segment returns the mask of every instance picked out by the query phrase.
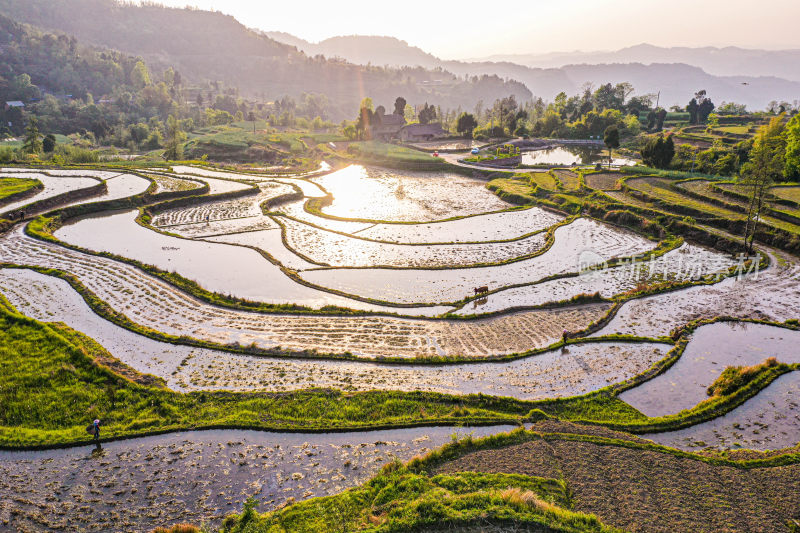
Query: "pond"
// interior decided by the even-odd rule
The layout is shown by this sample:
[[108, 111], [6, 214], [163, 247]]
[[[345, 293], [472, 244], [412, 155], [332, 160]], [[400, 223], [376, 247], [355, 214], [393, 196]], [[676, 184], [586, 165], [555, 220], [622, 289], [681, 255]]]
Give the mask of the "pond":
[[[602, 150], [595, 146], [562, 146], [554, 148], [548, 148], [539, 150], [527, 151], [522, 153], [522, 164], [531, 166], [538, 165], [566, 166], [581, 165], [593, 165], [599, 162], [604, 164], [608, 164], [608, 158], [601, 156]], [[617, 166], [628, 166], [635, 165], [637, 162], [631, 159], [619, 157], [612, 158], [612, 165]]]

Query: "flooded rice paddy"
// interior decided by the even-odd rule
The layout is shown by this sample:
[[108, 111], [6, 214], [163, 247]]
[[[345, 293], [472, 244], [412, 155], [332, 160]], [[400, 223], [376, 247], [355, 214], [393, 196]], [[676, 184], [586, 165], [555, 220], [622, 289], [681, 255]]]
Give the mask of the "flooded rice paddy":
[[[138, 324], [172, 335], [184, 335], [221, 344], [235, 343], [270, 348], [278, 346], [291, 350], [315, 350], [325, 353], [349, 352], [370, 357], [388, 356], [419, 357], [442, 355], [486, 356], [519, 352], [549, 346], [560, 338], [563, 327], [578, 332], [608, 313], [611, 304], [599, 304], [546, 311], [529, 311], [480, 320], [419, 320], [378, 316], [330, 316], [263, 314], [227, 309], [204, 303], [166, 283], [128, 264], [63, 248], [57, 245], [32, 239], [16, 229], [0, 238], [0, 260], [25, 265], [40, 266], [68, 271], [109, 306]], [[447, 310], [442, 308], [403, 309], [406, 314], [417, 311], [440, 314]]]
[[5, 177], [12, 177], [16, 176], [39, 180], [42, 184], [44, 188], [35, 194], [14, 202], [0, 205], [0, 214], [10, 212], [29, 205], [33, 203], [48, 199], [68, 192], [91, 188], [98, 185], [100, 180], [90, 177], [58, 177], [49, 175], [42, 173], [30, 173], [18, 174], [2, 172], [0, 176]]
[[289, 502], [339, 493], [372, 478], [386, 463], [396, 460], [406, 461], [457, 438], [472, 434], [476, 437], [509, 431], [513, 426], [437, 427], [339, 433], [282, 433], [235, 430], [217, 430], [186, 432], [107, 443], [100, 448], [90, 447], [34, 452], [0, 452], [0, 529], [10, 528], [16, 531], [60, 530], [65, 531], [151, 531], [155, 525], [167, 526], [182, 522], [218, 524], [224, 515], [240, 510], [245, 500], [253, 495], [260, 501], [259, 512], [275, 509]]
[[[597, 293], [601, 296], [607, 298], [630, 291], [634, 291], [643, 284], [658, 283], [662, 281], [688, 282], [700, 279], [710, 275], [723, 275], [737, 263], [732, 258], [710, 250], [685, 243], [679, 248], [668, 252], [660, 257], [651, 260], [598, 270], [590, 270], [575, 276], [557, 279], [523, 287], [509, 289], [487, 296], [477, 309], [481, 313], [493, 312], [515, 307], [543, 305], [548, 302], [568, 300], [577, 296]], [[455, 313], [466, 315], [477, 313], [474, 306], [466, 306]]]
[[583, 394], [629, 378], [644, 371], [666, 355], [669, 345], [648, 343], [589, 343], [551, 351], [510, 362], [425, 366], [376, 364], [361, 362], [254, 357], [160, 342], [131, 332], [97, 317], [79, 295], [64, 281], [27, 270], [0, 270], [0, 290], [18, 310], [29, 317], [48, 322], [63, 322], [93, 338], [118, 359], [139, 371], [163, 378], [169, 387], [180, 391], [217, 389], [247, 391], [251, 390], [284, 391], [319, 387], [345, 390], [418, 390], [454, 394], [480, 393], [529, 399], [542, 399]]
[[507, 209], [511, 207], [485, 188], [485, 182], [451, 173], [413, 172], [399, 173], [378, 168], [353, 165], [342, 170], [311, 179], [333, 195], [333, 203], [321, 211], [326, 214], [338, 217], [388, 221], [431, 221]]
[[[611, 302], [511, 312], [468, 320], [445, 314], [478, 315], [549, 304], [595, 291], [608, 298], [666, 279], [688, 281], [727, 270], [736, 263], [732, 258], [690, 243], [638, 267], [604, 268], [575, 277], [581, 269], [649, 252], [656, 242], [585, 217], [555, 229], [552, 246], [545, 242], [545, 232], [565, 218], [540, 208], [514, 209], [485, 189], [485, 182], [448, 173], [408, 173], [352, 165], [336, 173], [295, 176], [229, 172], [198, 167], [179, 167], [155, 177], [158, 192], [179, 191], [206, 181], [213, 194], [259, 188], [246, 196], [204, 202], [155, 214], [151, 227], [136, 224], [136, 210], [109, 212], [68, 221], [55, 235], [61, 240], [93, 250], [110, 252], [183, 275], [209, 290], [268, 303], [292, 303], [319, 309], [329, 304], [383, 315], [252, 313], [208, 304], [125, 262], [81, 252], [26, 236], [21, 225], [0, 236], [0, 261], [67, 271], [108, 306], [136, 324], [160, 332], [226, 345], [284, 349], [287, 357], [257, 357], [164, 343], [133, 333], [98, 317], [67, 282], [23, 269], [0, 269], [0, 291], [24, 314], [42, 321], [61, 321], [97, 340], [114, 356], [135, 369], [161, 377], [173, 390], [290, 391], [315, 387], [345, 390], [417, 390], [456, 394], [479, 393], [530, 400], [582, 395], [640, 374], [665, 357], [672, 345], [660, 342], [583, 342], [552, 350], [565, 329], [578, 335], [607, 315]], [[16, 528], [147, 530], [158, 523], [215, 521], [254, 494], [267, 511], [294, 499], [337, 493], [370, 477], [387, 460], [408, 458], [449, 441], [452, 427], [320, 435], [229, 431], [183, 433], [111, 443], [94, 452], [88, 449], [0, 454], [0, 530], [13, 520]], [[775, 257], [768, 271], [626, 302], [596, 335], [621, 334], [661, 338], [694, 319], [723, 316], [781, 321], [800, 318], [800, 270], [795, 259]], [[682, 358], [664, 373], [622, 394], [620, 398], [650, 417], [675, 413], [707, 398], [705, 390], [727, 366], [757, 364], [772, 356], [785, 363], [798, 363], [798, 331], [751, 323], [723, 322], [701, 327], [693, 334]], [[681, 431], [646, 436], [664, 444], [689, 449], [708, 446], [773, 449], [798, 443], [798, 372], [785, 375], [728, 415]], [[144, 193], [151, 181], [131, 174], [91, 170], [47, 171], [61, 180], [106, 180], [110, 192], [83, 203]], [[417, 358], [466, 357], [471, 361], [447, 365], [387, 364], [383, 357]], [[334, 200], [317, 214], [305, 210], [306, 200], [331, 194]], [[296, 191], [305, 197], [262, 211], [263, 202]], [[351, 354], [366, 360], [350, 361], [301, 357], [309, 353]], [[496, 292], [457, 308], [453, 305], [483, 286]], [[547, 351], [507, 362], [488, 362], [483, 359], [529, 351]], [[578, 185], [576, 174], [560, 174], [570, 187]], [[355, 297], [383, 300], [397, 305], [368, 304]], [[467, 429], [484, 435], [510, 428]], [[466, 268], [491, 261], [505, 264]]]
[[590, 219], [580, 218], [569, 224], [556, 229], [553, 245], [542, 254], [535, 257], [503, 265], [472, 268], [458, 268], [442, 270], [342, 269], [326, 269], [303, 272], [300, 276], [313, 284], [360, 296], [396, 303], [455, 302], [473, 294], [473, 288], [485, 286], [492, 290], [516, 284], [532, 283], [551, 276], [579, 271], [581, 267], [596, 265], [613, 258], [642, 254], [654, 248], [655, 243], [635, 234], [619, 230]]
[[722, 316], [759, 319], [781, 322], [798, 318], [800, 307], [800, 269], [793, 258], [782, 264], [773, 256], [773, 266], [762, 272], [752, 272], [741, 277], [732, 277], [712, 285], [700, 286], [632, 300], [624, 304], [608, 325], [598, 332], [597, 336], [619, 333], [652, 337], [666, 336], [675, 329], [694, 320]]
[[545, 233], [540, 233], [514, 241], [501, 243], [447, 244], [416, 246], [375, 242], [325, 230], [283, 217], [280, 221], [283, 225], [287, 244], [292, 249], [312, 259], [319, 264], [341, 267], [361, 267], [390, 266], [403, 268], [460, 267], [476, 264], [501, 262], [536, 253], [545, 246], [547, 238]]
[[403, 244], [480, 242], [509, 240], [519, 238], [523, 235], [544, 230], [563, 220], [562, 216], [534, 207], [483, 215], [444, 222], [411, 225], [399, 224], [376, 224], [357, 232], [359, 236], [364, 238]]
[[709, 447], [725, 449], [736, 448], [745, 448], [759, 450], [773, 450], [794, 447], [800, 440], [800, 372], [794, 371], [780, 377], [750, 400], [726, 414], [710, 421], [677, 431], [657, 434], [642, 435], [643, 437], [667, 446], [691, 450]]
[[756, 323], [736, 322], [720, 322], [699, 327], [691, 336], [691, 340], [680, 359], [664, 373], [642, 385], [621, 394], [620, 398], [647, 415], [655, 417], [676, 413], [682, 410], [691, 408], [708, 398], [706, 390], [728, 366], [750, 366], [762, 363], [768, 358], [774, 357], [780, 362], [790, 364], [800, 363], [800, 331]]

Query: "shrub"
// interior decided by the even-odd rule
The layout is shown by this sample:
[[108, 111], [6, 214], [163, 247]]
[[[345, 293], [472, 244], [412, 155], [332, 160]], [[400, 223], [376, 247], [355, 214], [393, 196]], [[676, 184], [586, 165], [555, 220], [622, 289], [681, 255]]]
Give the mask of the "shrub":
[[726, 368], [713, 384], [707, 388], [707, 392], [709, 396], [725, 396], [745, 386], [758, 376], [763, 371], [774, 367], [779, 364], [775, 357], [770, 357], [761, 364], [747, 367], [743, 367], [739, 366]]

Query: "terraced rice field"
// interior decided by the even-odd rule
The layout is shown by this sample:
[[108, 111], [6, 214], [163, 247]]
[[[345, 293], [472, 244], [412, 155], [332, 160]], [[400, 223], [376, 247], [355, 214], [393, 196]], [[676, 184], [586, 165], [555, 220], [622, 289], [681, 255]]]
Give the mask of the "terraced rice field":
[[569, 170], [561, 169], [557, 169], [552, 171], [561, 183], [562, 187], [567, 190], [577, 190], [580, 186], [580, 176], [577, 172]]
[[626, 334], [653, 337], [667, 336], [675, 329], [694, 320], [718, 316], [725, 316], [744, 319], [761, 319], [779, 322], [795, 318], [800, 305], [800, 269], [794, 261], [781, 265], [774, 259], [772, 268], [762, 272], [752, 272], [741, 277], [728, 278], [714, 285], [700, 286], [641, 298], [625, 303], [610, 322], [594, 335]]
[[800, 205], [800, 186], [778, 186], [770, 189], [770, 193], [776, 197], [791, 201], [799, 205]]
[[717, 186], [721, 185], [709, 180], [694, 180], [680, 183], [676, 185], [681, 188], [701, 195], [705, 197], [718, 200], [727, 204], [745, 206], [746, 203], [733, 197], [725, 195], [716, 191], [712, 187], [712, 185]]
[[[68, 220], [54, 235], [60, 241], [114, 257], [83, 252], [27, 235], [21, 224], [0, 236], [0, 292], [24, 315], [44, 322], [63, 322], [95, 339], [123, 364], [159, 377], [174, 391], [248, 391], [263, 395], [324, 388], [345, 391], [421, 391], [456, 395], [477, 394], [535, 400], [575, 397], [632, 379], [638, 380], [618, 398], [645, 416], [670, 415], [707, 399], [706, 389], [728, 365], [755, 365], [772, 356], [785, 363], [799, 363], [797, 328], [740, 322], [735, 319], [759, 319], [777, 322], [800, 318], [800, 268], [796, 259], [770, 249], [771, 266], [765, 271], [722, 280], [717, 277], [737, 265], [737, 259], [689, 242], [650, 261], [629, 262], [655, 249], [657, 242], [587, 217], [570, 218], [537, 207], [518, 209], [488, 192], [486, 182], [444, 173], [407, 173], [355, 166], [317, 177], [242, 173], [199, 167], [179, 167], [155, 177], [157, 193], [188, 191], [187, 184], [209, 183], [212, 193], [241, 193], [236, 198], [209, 198], [153, 215], [150, 226], [137, 223], [135, 210], [101, 212]], [[138, 531], [165, 520], [214, 521], [255, 493], [266, 511], [294, 499], [337, 493], [364, 480], [391, 458], [405, 459], [446, 442], [453, 428], [415, 428], [380, 432], [315, 435], [219, 431], [168, 435], [108, 444], [90, 456], [84, 451], [0, 453], [1, 495], [0, 530], [13, 519], [21, 528], [106, 529], [112, 525]], [[706, 494], [694, 477], [698, 461], [656, 452], [554, 439], [516, 445], [447, 462], [439, 471], [502, 471], [567, 478], [578, 510], [597, 513], [608, 524], [660, 531], [663, 515], [673, 524], [690, 524], [659, 494]], [[685, 450], [705, 447], [774, 449], [796, 444], [800, 421], [797, 372], [792, 371], [720, 418], [677, 431], [644, 436]], [[275, 310], [258, 312], [211, 304], [123, 260], [136, 260], [194, 280], [201, 288], [266, 304], [305, 305], [304, 313]], [[141, 195], [152, 183], [134, 174], [72, 169], [51, 179], [106, 181], [110, 192], [81, 202]], [[672, 331], [694, 320], [722, 316], [730, 319], [694, 330], [681, 358], [657, 377], [641, 377], [673, 349]], [[775, 518], [761, 508], [747, 507], [747, 516], [704, 514], [704, 504], [682, 498], [680, 507], [717, 524], [738, 524], [755, 531]], [[752, 469], [708, 474], [744, 490], [771, 490], [797, 478], [792, 471], [758, 478]], [[683, 196], [662, 178], [634, 178], [626, 183], [663, 200], [710, 207], [709, 215], [730, 216], [731, 211]], [[610, 300], [665, 282], [700, 281], [705, 284], [625, 301], [609, 319], [614, 303], [565, 303], [580, 295], [595, 294]], [[65, 280], [12, 265], [67, 271], [110, 311], [126, 318], [119, 326], [105, 319]], [[608, 436], [642, 444], [645, 439], [551, 420], [536, 424], [539, 430]], [[587, 175], [589, 187], [613, 189], [618, 173]], [[87, 494], [96, 494], [92, 524], [83, 528]], [[307, 201], [330, 194], [333, 200], [319, 212], [307, 208]], [[789, 508], [793, 494], [776, 492], [774, 509]], [[263, 213], [263, 202], [291, 194], [296, 197]], [[565, 187], [577, 189], [577, 174], [560, 172]], [[631, 471], [652, 485], [655, 496], [631, 480]], [[644, 204], [623, 191], [608, 191], [613, 198]], [[510, 429], [504, 426], [468, 430], [478, 435]], [[631, 335], [637, 339], [583, 339], [616, 334]], [[614, 258], [624, 260], [620, 267], [603, 265]], [[194, 340], [212, 343], [201, 348], [189, 344]], [[193, 486], [174, 479], [197, 478]], [[565, 330], [574, 341], [562, 346]], [[490, 293], [477, 295], [474, 289], [485, 286]], [[752, 502], [729, 506], [738, 511]], [[8, 175], [38, 175], [11, 170]], [[702, 181], [687, 186], [708, 188]]]
[[[76, 191], [99, 185], [100, 180], [89, 177], [58, 177], [49, 175], [42, 173], [25, 173], [24, 176], [31, 179], [38, 179], [42, 184], [45, 187], [34, 195], [12, 202], [0, 206], [0, 214], [7, 213], [56, 196], [72, 191]], [[10, 173], [2, 173], [0, 176], [12, 177], [16, 174]]]
[[166, 174], [153, 173], [149, 172], [145, 174], [157, 183], [156, 193], [183, 191], [191, 190], [200, 188], [203, 186], [203, 182], [186, 178], [181, 178], [170, 176]]
[[800, 433], [800, 372], [795, 371], [781, 376], [755, 397], [728, 413], [709, 421], [681, 430], [660, 434], [644, 435], [644, 437], [664, 445], [687, 450], [708, 448], [731, 449], [743, 448], [758, 450], [770, 450], [795, 447]]
[[474, 264], [497, 263], [536, 253], [545, 247], [547, 235], [543, 232], [511, 242], [478, 244], [448, 244], [415, 246], [381, 243], [362, 239], [321, 229], [289, 219], [278, 219], [283, 226], [287, 244], [290, 248], [322, 265], [362, 267], [389, 266], [408, 268], [456, 267]]
[[646, 177], [644, 178], [636, 178], [627, 180], [626, 183], [631, 189], [642, 192], [649, 196], [669, 203], [673, 205], [682, 205], [702, 212], [712, 216], [735, 219], [742, 219], [745, 215], [724, 208], [711, 203], [687, 197], [672, 189], [671, 186], [674, 182], [666, 178], [660, 178]]
[[[461, 437], [469, 433], [479, 436], [510, 430], [509, 426], [485, 427], [438, 427], [327, 434], [216, 430], [180, 433], [109, 443], [89, 453], [86, 448], [32, 452], [0, 452], [0, 494], [9, 495], [0, 506], [0, 519], [10, 519], [22, 531], [56, 530], [81, 531], [151, 531], [154, 525], [185, 521], [207, 522], [217, 525], [225, 515], [240, 508], [247, 498], [254, 495], [261, 501], [260, 510], [274, 509], [290, 501], [335, 494], [369, 479], [386, 463], [396, 459], [405, 461], [445, 444], [454, 435]], [[115, 497], [97, 497], [108, 493]]]
[[619, 180], [627, 175], [616, 172], [597, 172], [595, 173], [589, 173], [584, 175], [585, 182], [589, 188], [608, 191], [618, 189], [619, 187]]
[[441, 270], [344, 269], [326, 269], [302, 272], [302, 277], [313, 284], [383, 301], [402, 303], [443, 302], [456, 302], [471, 294], [474, 287], [486, 286], [493, 290], [515, 284], [531, 283], [550, 276], [579, 271], [580, 265], [589, 266], [614, 258], [642, 254], [654, 248], [656, 244], [635, 234], [617, 230], [589, 219], [581, 218], [556, 230], [554, 244], [544, 253], [533, 258], [498, 266]]
[[[578, 332], [604, 315], [609, 309], [608, 303], [552, 311], [531, 311], [478, 321], [431, 321], [384, 317], [314, 316], [251, 313], [226, 309], [202, 303], [160, 280], [118, 261], [88, 255], [31, 239], [16, 231], [0, 240], [0, 260], [64, 270], [75, 274], [84, 285], [114, 309], [140, 325], [172, 335], [184, 335], [221, 344], [237, 343], [243, 346], [253, 344], [265, 348], [281, 347], [291, 350], [316, 350], [322, 353], [348, 352], [369, 357], [392, 356], [408, 357], [446, 355], [484, 356], [513, 353], [549, 346], [560, 338], [563, 327]], [[401, 309], [405, 313], [444, 313], [448, 308]], [[367, 309], [387, 309], [363, 304]], [[348, 305], [355, 307], [361, 302], [349, 301]]]
[[569, 300], [577, 296], [598, 293], [603, 297], [608, 298], [631, 291], [635, 291], [638, 287], [651, 285], [667, 281], [674, 282], [688, 282], [715, 275], [724, 276], [727, 271], [737, 263], [730, 257], [692, 245], [684, 245], [680, 248], [669, 252], [659, 258], [614, 268], [587, 271], [579, 275], [501, 291], [486, 297], [479, 307], [468, 305], [459, 310], [457, 314], [489, 313], [516, 307], [543, 305], [549, 302]]
[[157, 227], [163, 228], [208, 222], [228, 221], [233, 219], [254, 218], [263, 218], [260, 204], [268, 200], [281, 195], [294, 193], [294, 189], [289, 185], [268, 182], [259, 185], [259, 194], [217, 202], [202, 203], [198, 205], [171, 210], [159, 213], [153, 217], [152, 224]]
[[402, 244], [422, 244], [476, 242], [512, 240], [533, 232], [541, 231], [563, 220], [563, 216], [535, 207], [482, 215], [477, 219], [471, 217], [445, 222], [409, 225], [403, 224], [377, 224], [355, 232], [359, 237]]
[[693, 407], [708, 398], [706, 390], [719, 376], [725, 368], [732, 366], [751, 366], [763, 363], [768, 357], [774, 357], [780, 362], [790, 364], [800, 363], [800, 352], [796, 349], [800, 341], [800, 331], [785, 329], [767, 325], [742, 322], [722, 322], [700, 327], [692, 336], [692, 340], [680, 360], [667, 371], [647, 383], [621, 394], [621, 398], [648, 416], [665, 416]]
[[[660, 451], [644, 451], [636, 448], [570, 440], [551, 440], [535, 439], [528, 442], [465, 454], [436, 468], [433, 473], [442, 474], [465, 471], [495, 473], [501, 472], [564, 479], [571, 488], [575, 510], [595, 514], [605, 524], [626, 530], [665, 533], [696, 530], [699, 525], [709, 531], [741, 531], [767, 533], [786, 530], [786, 519], [795, 516], [800, 505], [800, 493], [795, 488], [800, 469], [797, 464], [773, 468], [744, 468], [733, 466], [715, 466], [690, 457], [679, 457]], [[641, 443], [636, 437], [599, 428], [552, 422], [543, 422], [533, 426], [534, 431], [588, 434]]]
[[250, 300], [276, 304], [295, 303], [315, 308], [331, 305], [340, 305], [370, 310], [381, 310], [380, 306], [365, 304], [299, 284], [281, 272], [280, 268], [266, 259], [257, 251], [244, 247], [180, 238], [154, 232], [136, 223], [137, 211], [129, 210], [116, 213], [84, 217], [75, 220], [59, 229], [56, 235], [67, 243], [97, 252], [107, 252], [155, 266], [165, 271], [176, 272], [193, 281], [210, 291]]
[[220, 351], [163, 343], [128, 331], [97, 317], [78, 294], [64, 281], [27, 270], [0, 270], [0, 290], [17, 309], [30, 317], [49, 322], [64, 322], [74, 329], [85, 332], [105, 347], [118, 359], [139, 371], [163, 378], [171, 388], [184, 391], [197, 390], [283, 391], [322, 387], [344, 390], [419, 390], [452, 394], [480, 393], [531, 399], [553, 398], [582, 394], [633, 377], [664, 357], [670, 345], [647, 343], [593, 343], [571, 346], [566, 350], [559, 349], [511, 362], [430, 366], [372, 364], [357, 362], [324, 360], [314, 361], [245, 356]]
[[334, 196], [331, 206], [323, 208], [323, 213], [337, 217], [385, 221], [416, 221], [427, 222], [506, 209], [510, 206], [485, 189], [483, 181], [464, 177], [459, 174], [407, 172], [399, 173], [378, 168], [355, 165], [312, 180]]
[[[719, 187], [740, 191], [744, 190], [742, 187], [725, 184], [718, 184], [714, 182], [705, 180], [695, 180], [678, 184], [678, 186], [706, 197], [737, 206], [743, 211], [748, 208], [748, 202], [744, 200], [731, 197], [721, 193], [713, 189], [712, 185]], [[773, 211], [800, 218], [800, 209], [798, 209], [776, 203], [768, 202], [766, 206]], [[783, 221], [772, 216], [763, 216], [764, 221], [779, 228], [778, 224], [784, 224], [785, 229], [798, 226], [792, 224], [786, 225]], [[781, 188], [772, 188], [771, 193]]]
[[557, 190], [557, 183], [553, 175], [549, 172], [530, 172], [530, 180], [534, 183], [541, 187], [550, 191], [554, 191]]

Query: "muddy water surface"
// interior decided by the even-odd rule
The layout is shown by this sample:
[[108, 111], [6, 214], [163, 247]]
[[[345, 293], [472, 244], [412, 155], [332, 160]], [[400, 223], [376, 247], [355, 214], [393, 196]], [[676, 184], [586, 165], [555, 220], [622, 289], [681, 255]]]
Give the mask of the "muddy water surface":
[[404, 461], [449, 442], [453, 436], [472, 434], [477, 437], [511, 430], [511, 425], [476, 428], [438, 427], [328, 434], [280, 433], [236, 430], [186, 432], [108, 443], [97, 450], [94, 446], [39, 452], [0, 452], [0, 529], [12, 531], [151, 531], [155, 526], [186, 522], [198, 524], [205, 522], [217, 523], [224, 514], [241, 511], [243, 503], [250, 495], [258, 499], [260, 512], [274, 509], [291, 499], [300, 500], [337, 493], [370, 479], [386, 463], [396, 459]]
[[726, 448], [746, 448], [760, 450], [772, 450], [792, 447], [800, 443], [800, 372], [796, 371], [780, 377], [756, 396], [727, 414], [708, 422], [677, 431], [642, 436], [664, 445], [685, 449], [693, 449], [709, 447]]
[[635, 388], [621, 394], [620, 398], [649, 416], [663, 416], [691, 408], [709, 397], [705, 391], [719, 376], [727, 366], [749, 366], [761, 363], [769, 357], [775, 357], [780, 363], [800, 363], [800, 331], [796, 331], [767, 325], [742, 322], [721, 322], [701, 327], [695, 331], [681, 358], [665, 373]]

